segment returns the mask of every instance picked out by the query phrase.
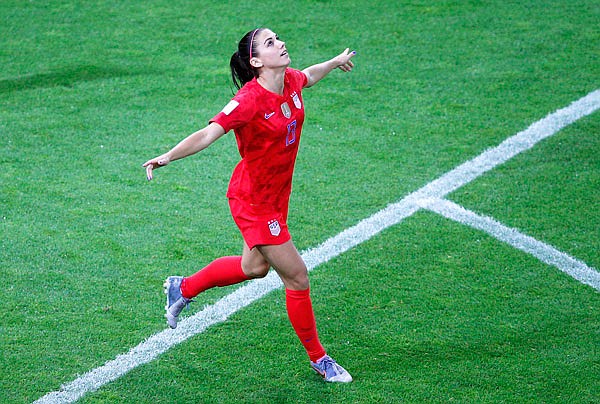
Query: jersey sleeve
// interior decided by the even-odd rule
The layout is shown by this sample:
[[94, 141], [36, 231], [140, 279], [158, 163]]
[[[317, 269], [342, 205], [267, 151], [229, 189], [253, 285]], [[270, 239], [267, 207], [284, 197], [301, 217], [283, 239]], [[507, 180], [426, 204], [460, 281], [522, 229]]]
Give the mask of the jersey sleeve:
[[306, 75], [301, 71], [296, 69], [290, 68], [287, 69], [287, 74], [289, 74], [293, 77], [297, 84], [301, 89], [305, 87], [308, 83], [308, 79]]
[[230, 102], [216, 115], [208, 122], [215, 122], [224, 128], [225, 132], [241, 127], [251, 121], [255, 113], [255, 105], [254, 100], [238, 92]]

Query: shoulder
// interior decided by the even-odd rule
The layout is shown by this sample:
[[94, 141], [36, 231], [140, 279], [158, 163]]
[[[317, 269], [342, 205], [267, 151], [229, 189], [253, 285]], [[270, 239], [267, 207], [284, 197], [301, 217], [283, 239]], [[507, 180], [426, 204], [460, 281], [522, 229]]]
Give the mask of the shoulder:
[[234, 96], [229, 102], [210, 122], [215, 122], [219, 124], [224, 128], [226, 132], [232, 129], [238, 128], [250, 122], [256, 113], [257, 104], [256, 100], [259, 95], [259, 89], [256, 88], [256, 80], [246, 83]]
[[306, 84], [308, 80], [306, 76], [302, 71], [292, 68], [288, 67], [286, 70], [286, 77], [293, 86], [303, 88]]
[[251, 109], [255, 107], [257, 98], [260, 98], [263, 94], [263, 88], [258, 83], [255, 78], [253, 80], [245, 84], [234, 96], [232, 100], [237, 102], [245, 108], [243, 109]]
[[257, 96], [262, 88], [255, 79], [253, 79], [240, 88], [234, 96], [233, 99], [239, 100], [248, 99]]

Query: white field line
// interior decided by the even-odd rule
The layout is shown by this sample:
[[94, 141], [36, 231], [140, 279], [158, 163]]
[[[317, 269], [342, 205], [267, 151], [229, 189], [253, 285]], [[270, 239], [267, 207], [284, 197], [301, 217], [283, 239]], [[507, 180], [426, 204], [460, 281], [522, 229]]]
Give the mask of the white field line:
[[[536, 143], [556, 133], [564, 127], [593, 112], [600, 108], [600, 90], [596, 90], [582, 98], [534, 123], [527, 129], [507, 139], [498, 146], [486, 151], [479, 156], [461, 165], [397, 202], [390, 205], [352, 227], [327, 240], [317, 247], [304, 252], [302, 256], [310, 270], [362, 243], [384, 230], [400, 222], [420, 209], [419, 201], [429, 198], [441, 198], [518, 154], [533, 147]], [[76, 401], [87, 393], [98, 389], [102, 386], [117, 379], [136, 367], [151, 361], [172, 347], [203, 331], [210, 326], [224, 321], [233, 314], [281, 286], [281, 282], [275, 273], [271, 272], [266, 278], [249, 282], [210, 306], [180, 322], [176, 330], [166, 330], [152, 336], [129, 351], [64, 385], [57, 391], [48, 393], [35, 403], [68, 403]]]
[[506, 226], [488, 217], [482, 216], [470, 211], [451, 201], [439, 199], [422, 200], [423, 207], [450, 219], [483, 231], [498, 239], [534, 256], [544, 263], [554, 266], [575, 279], [600, 291], [600, 274], [597, 270], [549, 245], [521, 233], [517, 230]]

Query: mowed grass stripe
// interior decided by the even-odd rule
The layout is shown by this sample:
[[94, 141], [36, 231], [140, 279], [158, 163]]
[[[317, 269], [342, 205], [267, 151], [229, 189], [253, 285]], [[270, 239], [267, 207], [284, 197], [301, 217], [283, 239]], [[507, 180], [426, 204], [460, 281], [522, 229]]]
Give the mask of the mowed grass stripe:
[[[421, 208], [423, 200], [429, 198], [441, 198], [518, 154], [532, 147], [538, 142], [553, 135], [566, 126], [591, 113], [600, 108], [600, 90], [596, 90], [582, 98], [534, 123], [527, 129], [507, 139], [498, 146], [461, 165], [398, 202], [390, 205], [354, 226], [329, 239], [316, 248], [308, 250], [302, 254], [310, 270], [325, 262], [366, 241], [383, 230], [400, 222]], [[275, 273], [271, 272], [266, 278], [249, 282], [205, 309], [182, 321], [176, 330], [166, 330], [154, 335], [125, 354], [118, 356], [104, 365], [92, 370], [62, 387], [59, 391], [51, 392], [39, 399], [36, 403], [72, 402], [116, 379], [133, 369], [154, 359], [172, 347], [203, 331], [210, 326], [224, 321], [236, 312], [281, 286], [281, 282]]]

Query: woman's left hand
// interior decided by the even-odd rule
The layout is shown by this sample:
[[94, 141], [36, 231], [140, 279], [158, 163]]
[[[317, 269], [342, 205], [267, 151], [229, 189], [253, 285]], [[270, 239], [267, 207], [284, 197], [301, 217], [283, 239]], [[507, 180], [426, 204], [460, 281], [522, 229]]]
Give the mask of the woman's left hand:
[[356, 51], [349, 51], [349, 48], [346, 48], [341, 54], [334, 58], [334, 59], [338, 65], [337, 67], [341, 69], [342, 71], [346, 72], [350, 72], [354, 66], [353, 62], [351, 60], [352, 57], [356, 55]]

